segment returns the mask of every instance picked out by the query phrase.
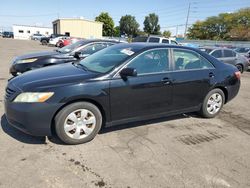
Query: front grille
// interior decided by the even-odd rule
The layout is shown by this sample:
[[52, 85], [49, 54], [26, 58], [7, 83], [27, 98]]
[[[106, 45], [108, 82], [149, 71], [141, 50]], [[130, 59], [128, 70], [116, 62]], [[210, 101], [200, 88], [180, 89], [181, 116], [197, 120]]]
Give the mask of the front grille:
[[6, 89], [5, 98], [7, 100], [11, 98], [15, 93], [15, 91], [7, 87]]

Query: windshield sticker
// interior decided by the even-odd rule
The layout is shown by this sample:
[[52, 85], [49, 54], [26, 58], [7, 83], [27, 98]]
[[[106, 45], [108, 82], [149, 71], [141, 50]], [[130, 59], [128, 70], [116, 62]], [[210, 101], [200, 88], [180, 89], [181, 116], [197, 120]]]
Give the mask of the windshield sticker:
[[121, 49], [121, 53], [123, 53], [129, 56], [133, 55], [135, 52], [134, 52], [129, 49], [123, 49], [122, 51]]

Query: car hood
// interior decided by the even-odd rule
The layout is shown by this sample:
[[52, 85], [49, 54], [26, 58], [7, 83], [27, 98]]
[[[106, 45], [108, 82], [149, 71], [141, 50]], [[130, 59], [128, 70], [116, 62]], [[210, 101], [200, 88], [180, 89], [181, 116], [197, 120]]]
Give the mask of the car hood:
[[25, 59], [36, 58], [48, 56], [52, 56], [59, 55], [60, 53], [56, 51], [43, 51], [45, 52], [41, 52], [35, 53], [27, 54], [20, 56], [16, 57], [15, 61], [16, 60], [20, 60]]
[[43, 89], [48, 88], [75, 83], [80, 83], [97, 76], [97, 74], [92, 72], [86, 71], [79, 67], [78, 67], [72, 63], [65, 63], [67, 64], [62, 64], [54, 66], [47, 67], [27, 72], [10, 80], [9, 84], [12, 85], [22, 91], [39, 91], [39, 89]]

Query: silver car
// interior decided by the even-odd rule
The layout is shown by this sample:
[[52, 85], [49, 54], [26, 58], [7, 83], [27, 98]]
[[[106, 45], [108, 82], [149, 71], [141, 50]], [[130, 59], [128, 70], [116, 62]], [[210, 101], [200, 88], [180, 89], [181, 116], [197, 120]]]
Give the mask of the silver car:
[[34, 34], [31, 36], [31, 40], [39, 40], [39, 42], [41, 38], [46, 36], [42, 34]]
[[207, 47], [206, 47], [203, 47], [199, 49], [213, 56], [219, 60], [225, 63], [231, 64], [237, 67], [240, 72], [242, 73], [247, 70], [248, 70], [249, 62], [247, 58], [245, 56], [238, 53], [230, 49], [226, 48]]

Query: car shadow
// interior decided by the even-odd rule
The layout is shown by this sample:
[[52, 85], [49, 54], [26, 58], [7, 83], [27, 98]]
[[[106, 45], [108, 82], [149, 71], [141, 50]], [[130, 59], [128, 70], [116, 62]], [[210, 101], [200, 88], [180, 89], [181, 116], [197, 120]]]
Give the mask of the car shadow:
[[[133, 128], [143, 126], [147, 126], [153, 124], [159, 123], [161, 122], [174, 120], [187, 118], [194, 117], [200, 117], [195, 113], [186, 113], [188, 114], [183, 114], [155, 119], [148, 120], [129, 123], [119, 125], [111, 127], [103, 127], [98, 134], [105, 134], [111, 132], [116, 131]], [[47, 144], [46, 139], [46, 137], [37, 137], [26, 134], [13, 127], [8, 123], [5, 115], [4, 114], [1, 118], [1, 126], [3, 131], [10, 136], [15, 139], [21, 142], [28, 144]], [[53, 136], [49, 137], [48, 138], [49, 141], [55, 144], [62, 145], [66, 145], [55, 135], [57, 134], [53, 133]]]
[[19, 141], [28, 144], [46, 144], [46, 137], [37, 137], [26, 134], [11, 126], [8, 122], [5, 115], [2, 115], [1, 120], [1, 125], [2, 129], [6, 134]]

